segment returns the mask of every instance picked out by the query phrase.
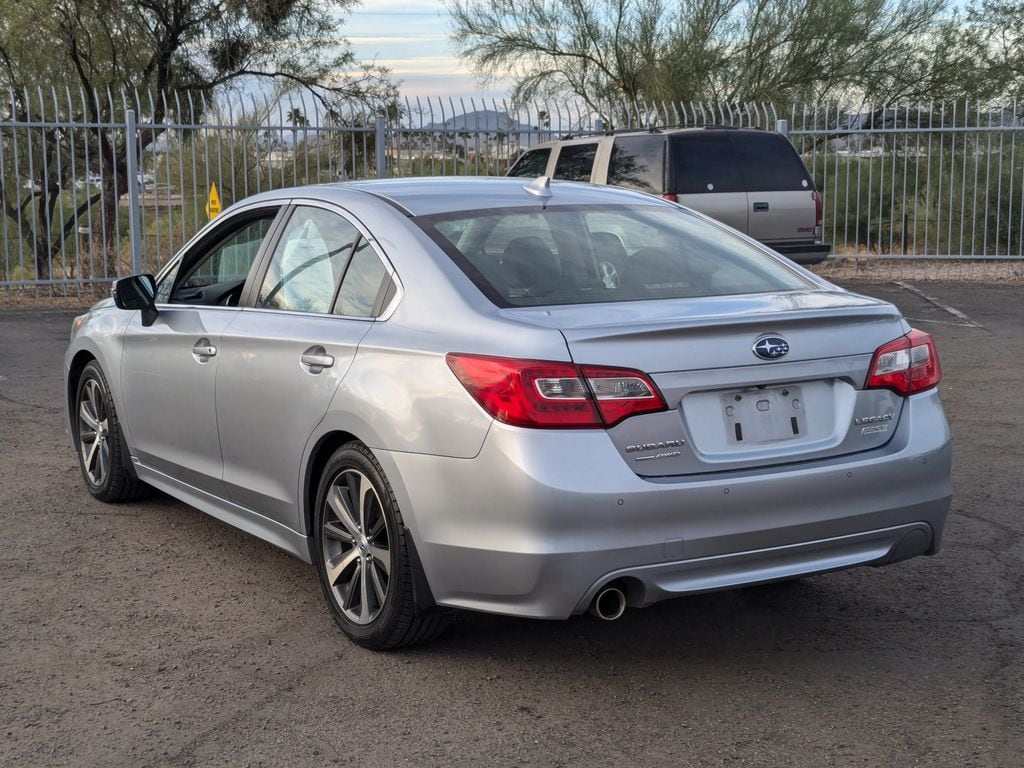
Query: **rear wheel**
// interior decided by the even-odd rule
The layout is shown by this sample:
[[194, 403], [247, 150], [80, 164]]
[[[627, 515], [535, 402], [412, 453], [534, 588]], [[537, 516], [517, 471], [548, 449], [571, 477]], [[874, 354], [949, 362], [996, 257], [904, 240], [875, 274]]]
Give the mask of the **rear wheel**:
[[421, 611], [416, 607], [413, 590], [413, 574], [406, 542], [407, 534], [391, 487], [374, 457], [362, 444], [353, 442], [340, 447], [327, 463], [318, 488], [314, 526], [316, 563], [322, 587], [334, 619], [352, 640], [365, 647], [381, 650], [427, 642], [440, 634], [447, 625], [447, 615], [437, 611]]
[[128, 458], [118, 418], [104, 373], [96, 361], [91, 361], [84, 368], [79, 379], [75, 399], [76, 408], [72, 418], [80, 465], [87, 488], [94, 497], [105, 502], [129, 501], [140, 497], [147, 489], [126, 463]]

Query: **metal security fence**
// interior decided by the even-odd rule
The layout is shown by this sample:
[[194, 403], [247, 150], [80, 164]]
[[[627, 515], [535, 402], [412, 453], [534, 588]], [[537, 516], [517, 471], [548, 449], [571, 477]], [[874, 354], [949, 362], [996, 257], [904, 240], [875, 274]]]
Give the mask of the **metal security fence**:
[[829, 275], [866, 274], [969, 278], [1024, 277], [1024, 117], [1015, 104], [997, 106], [959, 103], [841, 108], [834, 105], [708, 104], [591, 105], [568, 101], [515, 105], [503, 101], [472, 99], [406, 99], [383, 106], [333, 105], [311, 94], [225, 96], [211, 101], [190, 94], [74, 93], [52, 89], [48, 92], [8, 92], [0, 110], [0, 289], [43, 288], [51, 295], [82, 296], [119, 275], [155, 270], [221, 208], [259, 191], [296, 185], [388, 176], [502, 175], [524, 148], [562, 136], [635, 128], [708, 125], [750, 127], [785, 132], [803, 157], [824, 196], [824, 231], [835, 252], [820, 270]]

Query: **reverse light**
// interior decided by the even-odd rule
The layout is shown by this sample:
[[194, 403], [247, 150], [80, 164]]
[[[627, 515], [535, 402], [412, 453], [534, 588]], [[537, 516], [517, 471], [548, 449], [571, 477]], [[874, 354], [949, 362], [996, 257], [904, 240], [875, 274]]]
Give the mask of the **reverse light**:
[[941, 379], [941, 368], [933, 338], [927, 333], [912, 328], [909, 333], [883, 345], [875, 351], [869, 370], [869, 375], [864, 389], [886, 388], [906, 396], [930, 389], [938, 385]]
[[656, 386], [645, 373], [629, 369], [467, 354], [450, 353], [446, 357], [449, 367], [474, 399], [495, 419], [510, 425], [537, 428], [604, 428], [613, 426], [629, 416], [664, 410], [668, 407]]

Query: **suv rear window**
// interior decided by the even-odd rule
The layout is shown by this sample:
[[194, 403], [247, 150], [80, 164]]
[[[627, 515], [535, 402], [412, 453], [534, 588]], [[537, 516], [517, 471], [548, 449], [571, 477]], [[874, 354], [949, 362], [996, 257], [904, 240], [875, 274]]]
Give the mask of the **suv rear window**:
[[614, 138], [609, 164], [607, 183], [639, 190], [660, 195], [664, 190], [664, 173], [665, 139], [663, 135], [651, 135], [649, 136], [627, 136]]
[[508, 176], [517, 177], [538, 177], [545, 174], [547, 165], [551, 152], [551, 148], [543, 148], [530, 151], [521, 156], [507, 173]]
[[554, 178], [572, 181], [589, 182], [591, 178], [591, 173], [597, 150], [598, 143], [562, 145], [556, 163]]
[[606, 205], [468, 211], [414, 219], [493, 302], [502, 307], [578, 304], [682, 298], [806, 289], [810, 284], [798, 274], [725, 229], [681, 209], [658, 206]]

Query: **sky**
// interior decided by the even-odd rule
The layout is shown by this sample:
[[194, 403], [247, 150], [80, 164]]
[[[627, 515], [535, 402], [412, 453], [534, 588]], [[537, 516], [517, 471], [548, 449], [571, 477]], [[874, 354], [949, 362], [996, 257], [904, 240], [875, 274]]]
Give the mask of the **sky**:
[[400, 80], [402, 95], [412, 98], [418, 96], [480, 96], [499, 99], [505, 97], [509, 89], [508, 82], [482, 87], [465, 64], [457, 57], [449, 39], [450, 25], [448, 15], [441, 3], [436, 0], [364, 0], [346, 18], [343, 33], [350, 41], [358, 60], [372, 60], [391, 69], [395, 80]]

